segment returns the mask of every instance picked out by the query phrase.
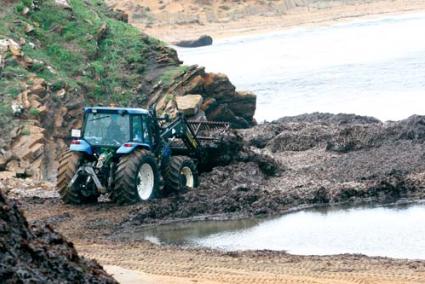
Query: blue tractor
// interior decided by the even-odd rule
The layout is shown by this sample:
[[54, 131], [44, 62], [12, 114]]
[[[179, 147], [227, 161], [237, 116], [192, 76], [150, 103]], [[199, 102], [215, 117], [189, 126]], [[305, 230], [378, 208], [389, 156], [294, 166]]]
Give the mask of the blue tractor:
[[96, 202], [100, 194], [106, 194], [115, 202], [119, 204], [130, 204], [151, 199], [160, 196], [162, 192], [179, 191], [186, 189], [196, 188], [199, 184], [198, 171], [198, 165], [205, 157], [206, 150], [203, 145], [205, 141], [210, 142], [218, 139], [204, 134], [211, 130], [216, 134], [228, 130], [229, 124], [224, 122], [194, 121], [187, 121], [183, 115], [179, 114], [173, 121], [167, 117], [157, 117], [154, 107], [148, 110], [136, 108], [89, 107], [84, 109], [83, 129], [73, 129], [72, 134], [73, 139], [69, 150], [60, 158], [57, 180], [57, 188], [63, 201], [69, 204], [79, 204]]

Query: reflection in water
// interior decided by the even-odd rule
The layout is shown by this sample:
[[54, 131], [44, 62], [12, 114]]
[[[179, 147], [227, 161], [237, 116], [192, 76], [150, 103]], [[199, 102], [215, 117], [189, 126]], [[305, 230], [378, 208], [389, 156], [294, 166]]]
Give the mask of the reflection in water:
[[425, 13], [414, 13], [409, 15], [388, 16], [327, 26], [303, 28], [295, 28], [269, 34], [218, 41], [212, 46], [195, 49], [177, 48], [180, 58], [187, 64], [198, 64], [206, 67], [208, 72], [221, 72], [227, 74], [239, 90], [251, 90], [258, 95], [256, 118], [259, 121], [276, 119], [285, 116], [318, 111], [336, 113], [354, 113], [362, 115], [371, 115], [383, 120], [394, 120], [403, 119], [413, 114], [423, 114], [425, 80], [423, 75], [425, 71], [425, 39], [422, 35], [425, 24]]
[[226, 221], [211, 221], [187, 223], [180, 223], [168, 225], [164, 225], [144, 230], [143, 234], [145, 239], [155, 243], [170, 243], [180, 245], [188, 245], [192, 243], [191, 239], [203, 238], [219, 232], [223, 232], [232, 231], [250, 228], [258, 224], [260, 220], [256, 219], [244, 219], [246, 220]]
[[376, 207], [364, 207], [347, 209], [339, 208], [331, 208], [306, 210], [271, 219], [254, 219], [248, 220], [219, 222], [215, 221], [168, 225], [156, 227], [155, 229], [144, 230], [143, 234], [146, 239], [150, 240], [154, 239], [156, 243], [164, 243], [191, 246], [199, 246], [225, 250], [256, 250], [261, 249], [284, 250], [290, 253], [307, 255], [311, 254], [318, 255], [350, 253], [359, 253], [371, 256], [384, 256], [400, 258], [425, 259], [425, 226], [423, 222], [425, 218], [425, 203], [406, 206]]

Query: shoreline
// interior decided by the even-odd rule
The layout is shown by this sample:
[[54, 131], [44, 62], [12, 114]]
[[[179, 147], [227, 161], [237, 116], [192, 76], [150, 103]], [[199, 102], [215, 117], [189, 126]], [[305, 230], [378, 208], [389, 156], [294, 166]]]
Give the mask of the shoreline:
[[[132, 21], [129, 22], [149, 35], [156, 37], [166, 42], [171, 43], [180, 40], [194, 39], [204, 34], [212, 36], [214, 40], [220, 40], [242, 36], [253, 36], [275, 32], [297, 27], [310, 27], [325, 26], [348, 22], [352, 20], [371, 19], [384, 16], [397, 16], [416, 12], [418, 13], [425, 12], [425, 2], [421, 1], [410, 1], [400, 0], [390, 1], [386, 0], [373, 3], [365, 3], [354, 5], [347, 4], [333, 7], [308, 11], [301, 7], [293, 9], [283, 16], [273, 16], [267, 17], [253, 16], [239, 20], [223, 23], [215, 22], [207, 23], [203, 25], [172, 25], [147, 28], [136, 22]], [[173, 30], [172, 35], [169, 30]]]

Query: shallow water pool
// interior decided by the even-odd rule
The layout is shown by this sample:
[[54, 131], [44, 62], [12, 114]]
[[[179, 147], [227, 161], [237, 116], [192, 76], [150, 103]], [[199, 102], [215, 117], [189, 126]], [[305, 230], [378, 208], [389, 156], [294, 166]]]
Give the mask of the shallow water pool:
[[364, 254], [370, 256], [384, 256], [398, 258], [425, 259], [425, 203], [416, 203], [418, 204], [380, 207], [361, 207], [348, 209], [340, 208], [331, 208], [311, 209], [285, 215], [275, 218], [232, 221], [210, 221], [168, 225], [143, 230], [143, 238], [159, 244], [174, 244], [192, 247], [205, 247], [229, 251], [238, 250], [282, 250], [292, 254], [307, 255], [322, 255], [352, 253]]

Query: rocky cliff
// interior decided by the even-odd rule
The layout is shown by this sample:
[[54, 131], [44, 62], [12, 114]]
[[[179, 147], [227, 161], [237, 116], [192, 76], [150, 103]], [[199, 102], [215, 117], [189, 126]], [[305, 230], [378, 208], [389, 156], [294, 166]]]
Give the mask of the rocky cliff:
[[84, 105], [113, 105], [140, 107], [147, 107], [156, 104], [159, 111], [173, 115], [180, 111], [195, 119], [211, 119], [231, 122], [234, 127], [247, 127], [252, 125], [256, 99], [255, 95], [237, 91], [225, 75], [206, 73], [203, 68], [196, 66], [183, 66], [174, 51], [161, 42], [144, 34], [127, 23], [127, 15], [109, 9], [103, 1], [63, 0], [12, 0], [4, 3], [0, 25], [0, 126], [3, 131], [0, 137], [0, 170], [11, 170], [23, 175], [32, 175], [38, 177], [48, 177], [54, 173], [54, 161], [66, 146], [70, 129], [81, 127], [81, 113]]

